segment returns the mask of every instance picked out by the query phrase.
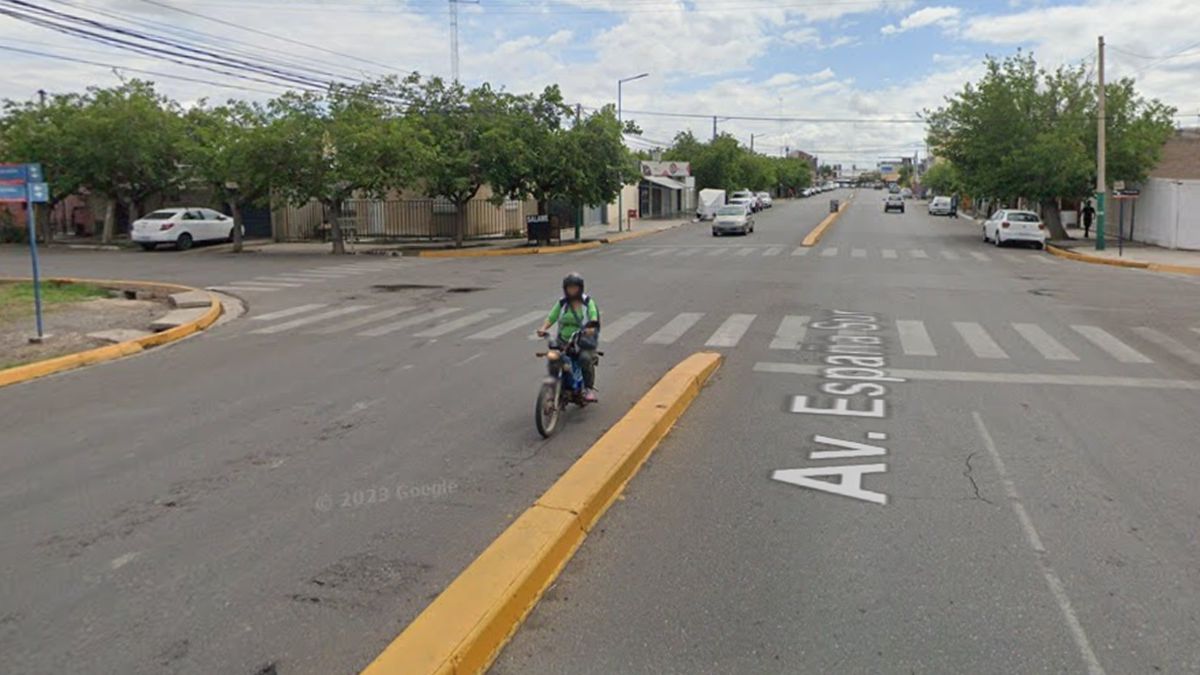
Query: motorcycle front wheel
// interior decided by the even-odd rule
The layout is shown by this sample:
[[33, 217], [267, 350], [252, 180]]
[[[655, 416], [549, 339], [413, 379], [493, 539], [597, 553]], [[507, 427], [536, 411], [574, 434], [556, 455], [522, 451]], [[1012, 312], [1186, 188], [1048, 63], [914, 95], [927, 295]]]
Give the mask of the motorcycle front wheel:
[[549, 383], [544, 383], [538, 393], [535, 412], [535, 421], [538, 432], [545, 438], [549, 438], [556, 431], [559, 419], [560, 411], [558, 403], [557, 385]]

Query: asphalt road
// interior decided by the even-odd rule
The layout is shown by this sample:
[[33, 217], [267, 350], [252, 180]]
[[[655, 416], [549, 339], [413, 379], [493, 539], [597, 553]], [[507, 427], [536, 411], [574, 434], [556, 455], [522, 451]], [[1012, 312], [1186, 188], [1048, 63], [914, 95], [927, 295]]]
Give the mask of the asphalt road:
[[[673, 363], [700, 348], [726, 352], [727, 364], [586, 544], [495, 666], [496, 672], [942, 672], [1083, 671], [1089, 662], [1112, 673], [1200, 670], [1197, 422], [1200, 352], [1193, 280], [1072, 263], [1030, 250], [996, 250], [981, 243], [972, 224], [918, 214], [885, 215], [866, 191], [815, 250], [797, 246], [828, 208], [825, 197], [782, 204], [759, 216], [755, 235], [715, 239], [701, 224], [578, 254], [466, 260], [155, 253], [49, 252], [49, 274], [165, 279], [228, 289], [248, 301], [248, 316], [168, 348], [0, 391], [0, 538], [0, 648], [7, 672], [242, 673], [349, 673], [363, 666]], [[583, 272], [604, 313], [601, 404], [573, 415], [556, 438], [542, 442], [530, 418], [542, 369], [529, 334], [570, 268]], [[888, 378], [881, 419], [790, 412], [799, 394], [814, 408], [831, 406], [826, 350], [834, 334], [845, 340], [875, 335]], [[818, 476], [773, 472], [877, 465], [853, 497], [797, 485]], [[0, 250], [0, 274], [25, 265], [20, 251]], [[837, 460], [812, 458], [813, 450], [842, 452]], [[859, 410], [871, 404], [861, 394], [845, 404]]]

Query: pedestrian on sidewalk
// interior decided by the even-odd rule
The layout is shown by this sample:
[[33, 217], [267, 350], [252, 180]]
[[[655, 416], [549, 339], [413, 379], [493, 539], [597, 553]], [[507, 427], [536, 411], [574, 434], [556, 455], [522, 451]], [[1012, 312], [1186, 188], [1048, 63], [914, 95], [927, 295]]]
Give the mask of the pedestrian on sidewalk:
[[1082, 210], [1082, 217], [1085, 240], [1090, 237], [1090, 231], [1096, 212], [1090, 202], [1087, 202]]
[[956, 193], [951, 196], [950, 217], [957, 219], [958, 215], [957, 216], [958, 211], [959, 197], [957, 193]]

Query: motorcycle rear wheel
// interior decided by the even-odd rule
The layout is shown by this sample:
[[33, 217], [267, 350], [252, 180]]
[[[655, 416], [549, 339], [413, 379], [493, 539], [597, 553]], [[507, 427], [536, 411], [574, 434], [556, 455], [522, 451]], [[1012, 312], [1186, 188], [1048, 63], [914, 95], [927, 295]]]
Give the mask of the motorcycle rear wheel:
[[546, 382], [540, 389], [537, 398], [535, 412], [535, 422], [538, 431], [543, 438], [549, 438], [557, 429], [560, 413], [557, 397], [557, 386]]

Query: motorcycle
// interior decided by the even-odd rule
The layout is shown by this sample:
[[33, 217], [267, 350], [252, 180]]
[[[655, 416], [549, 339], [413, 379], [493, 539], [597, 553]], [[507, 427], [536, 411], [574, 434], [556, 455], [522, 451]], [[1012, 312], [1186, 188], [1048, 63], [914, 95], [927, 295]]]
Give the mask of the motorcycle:
[[[583, 370], [577, 358], [580, 350], [579, 339], [584, 331], [580, 330], [571, 337], [565, 345], [559, 345], [552, 339], [546, 352], [537, 352], [537, 357], [546, 359], [549, 376], [543, 382], [538, 392], [535, 411], [535, 421], [538, 432], [545, 438], [549, 438], [557, 429], [561, 413], [572, 404], [582, 408], [590, 404], [583, 396], [584, 386]], [[595, 323], [589, 323], [584, 330], [597, 328]], [[603, 352], [596, 351], [597, 357], [603, 356]]]

